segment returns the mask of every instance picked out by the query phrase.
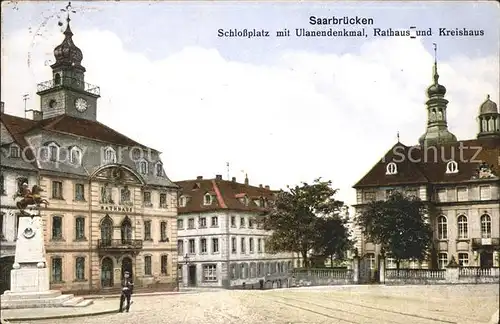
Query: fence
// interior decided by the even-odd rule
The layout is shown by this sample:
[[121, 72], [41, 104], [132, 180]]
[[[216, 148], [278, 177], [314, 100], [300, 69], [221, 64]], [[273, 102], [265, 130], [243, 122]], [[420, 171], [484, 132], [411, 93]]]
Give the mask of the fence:
[[294, 269], [292, 272], [292, 286], [316, 286], [335, 285], [350, 284], [354, 283], [355, 279], [355, 270], [347, 269], [342, 269], [323, 268], [319, 269]]

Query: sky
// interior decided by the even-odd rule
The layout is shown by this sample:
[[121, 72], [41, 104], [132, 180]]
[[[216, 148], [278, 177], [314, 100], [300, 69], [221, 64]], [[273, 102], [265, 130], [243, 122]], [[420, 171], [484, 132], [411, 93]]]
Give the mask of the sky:
[[[397, 132], [403, 144], [414, 145], [426, 129], [426, 88], [432, 83], [433, 43], [437, 43], [437, 56], [440, 81], [447, 89], [449, 129], [460, 139], [475, 138], [478, 130], [476, 119], [480, 106], [488, 94], [498, 104], [499, 74], [499, 36], [500, 11], [497, 2], [330, 2], [205, 2], [129, 1], [83, 2], [73, 1], [71, 20], [74, 42], [83, 51], [86, 82], [100, 86], [97, 117], [99, 121], [145, 145], [161, 151], [166, 173], [174, 181], [203, 177], [214, 178], [216, 174], [237, 178], [241, 183], [247, 173], [251, 185], [270, 185], [274, 190], [320, 177], [331, 181], [338, 190], [337, 198], [349, 204], [355, 203], [355, 191], [351, 188], [397, 141]], [[40, 103], [35, 84], [51, 79], [50, 64], [54, 62], [53, 50], [64, 38], [58, 22], [64, 20], [64, 2], [2, 2], [2, 24], [1, 97], [7, 113], [24, 117], [23, 94], [29, 94], [27, 109], [39, 109]], [[315, 26], [309, 23], [309, 17], [364, 17], [373, 19], [373, 25]], [[296, 37], [294, 29], [321, 30], [357, 30], [364, 27], [367, 37]], [[407, 30], [411, 25], [422, 31], [432, 29], [434, 35], [414, 38], [373, 36], [373, 28]], [[267, 30], [271, 36], [258, 38], [218, 37], [218, 29]], [[439, 36], [439, 28], [484, 30], [484, 36]], [[276, 30], [291, 30], [291, 37], [276, 37]]]

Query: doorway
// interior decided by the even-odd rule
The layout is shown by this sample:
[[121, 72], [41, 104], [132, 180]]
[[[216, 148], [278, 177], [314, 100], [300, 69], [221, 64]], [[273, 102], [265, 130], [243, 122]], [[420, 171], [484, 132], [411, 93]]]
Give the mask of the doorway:
[[1, 294], [6, 290], [10, 290], [10, 275], [14, 262], [14, 256], [8, 256], [4, 257], [0, 257], [0, 293]]
[[486, 252], [481, 252], [480, 257], [480, 267], [483, 268], [492, 268], [493, 266], [493, 254], [492, 252], [484, 251]]
[[196, 286], [196, 265], [189, 265], [188, 272], [188, 286]]
[[113, 262], [111, 258], [107, 257], [106, 257], [102, 260], [101, 269], [101, 287], [106, 288], [113, 287]]
[[122, 280], [124, 276], [124, 272], [127, 271], [130, 273], [130, 278], [133, 278], [132, 263], [132, 262], [131, 258], [127, 257], [125, 257], [122, 259], [121, 276]]

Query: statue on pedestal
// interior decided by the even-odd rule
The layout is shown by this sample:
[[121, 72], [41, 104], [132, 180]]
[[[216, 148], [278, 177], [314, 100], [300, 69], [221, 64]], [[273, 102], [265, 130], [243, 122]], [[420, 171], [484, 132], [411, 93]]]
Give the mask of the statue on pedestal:
[[50, 203], [45, 199], [41, 199], [40, 192], [44, 191], [40, 186], [36, 185], [33, 186], [31, 192], [27, 183], [23, 183], [20, 192], [16, 193], [15, 198], [22, 197], [22, 199], [17, 202], [16, 205], [22, 214], [26, 216], [32, 216], [31, 214], [26, 212], [25, 209], [28, 207], [32, 207], [34, 206], [38, 208], [42, 204], [46, 206]]

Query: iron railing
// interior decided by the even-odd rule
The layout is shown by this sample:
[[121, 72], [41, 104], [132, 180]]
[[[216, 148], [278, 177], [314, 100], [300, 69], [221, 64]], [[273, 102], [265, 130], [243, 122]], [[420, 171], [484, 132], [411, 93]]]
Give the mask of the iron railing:
[[59, 79], [54, 79], [39, 83], [37, 86], [37, 92], [40, 92], [59, 87], [68, 87], [73, 89], [80, 90], [90, 93], [97, 96], [100, 96], [100, 87], [98, 86], [83, 82], [76, 78], [68, 77], [62, 77]]
[[143, 245], [143, 240], [131, 239], [111, 239], [109, 240], [98, 240], [98, 249], [127, 249], [129, 250], [142, 249]]
[[472, 241], [472, 248], [475, 249], [477, 248], [490, 246], [493, 247], [498, 247], [500, 244], [500, 239], [498, 238], [473, 238]]

